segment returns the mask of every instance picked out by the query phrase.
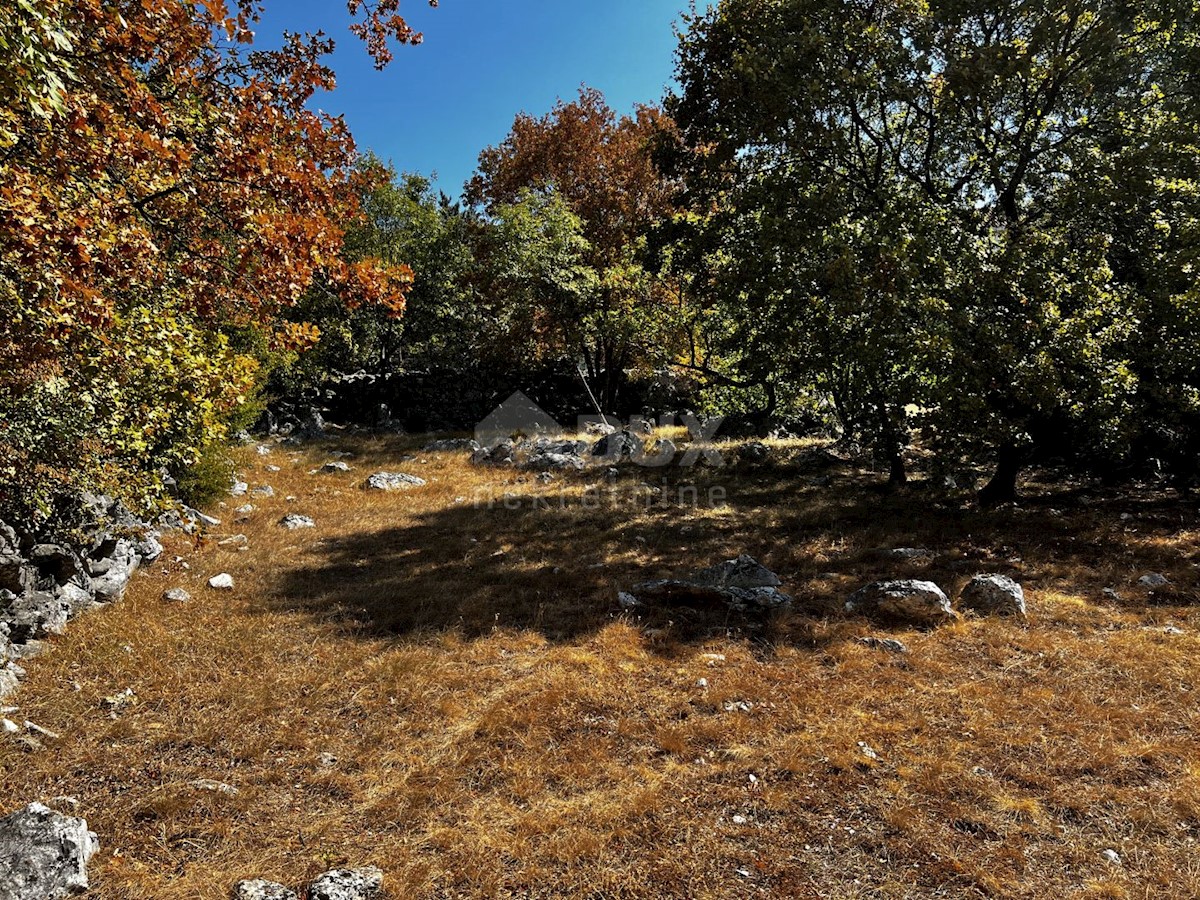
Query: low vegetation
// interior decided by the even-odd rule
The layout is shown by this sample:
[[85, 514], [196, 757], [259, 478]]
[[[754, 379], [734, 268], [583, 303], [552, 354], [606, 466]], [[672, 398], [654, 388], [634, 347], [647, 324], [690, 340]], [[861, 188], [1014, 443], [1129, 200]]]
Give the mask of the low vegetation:
[[[244, 480], [276, 489], [239, 522], [237, 497], [209, 510], [224, 522], [200, 537], [173, 536], [161, 561], [134, 581], [123, 604], [76, 621], [48, 655], [30, 661], [19, 713], [62, 736], [32, 755], [0, 742], [4, 792], [13, 797], [72, 796], [104, 844], [92, 867], [96, 898], [223, 898], [237, 878], [264, 876], [291, 884], [338, 863], [381, 865], [392, 897], [576, 896], [581, 897], [1194, 897], [1200, 890], [1194, 859], [1200, 807], [1194, 668], [1197, 640], [1194, 507], [1153, 489], [1106, 493], [1049, 472], [1029, 488], [1042, 499], [991, 513], [974, 510], [962, 495], [916, 485], [884, 494], [877, 474], [851, 459], [831, 466], [804, 441], [775, 441], [767, 463], [692, 470], [590, 470], [545, 483], [512, 470], [470, 466], [464, 453], [421, 453], [418, 438], [339, 440], [240, 459]], [[953, 594], [973, 573], [1012, 573], [1028, 592], [1028, 621], [967, 618], [931, 631], [881, 627], [839, 612], [847, 593], [877, 576], [929, 577]], [[639, 617], [618, 609], [616, 591], [645, 578], [678, 576], [743, 552], [781, 574], [796, 608], [764, 623], [679, 610]], [[412, 472], [429, 483], [409, 491], [366, 493], [358, 486], [378, 469]], [[680, 484], [697, 486], [698, 506], [646, 500], [645, 481], [672, 502]], [[352, 452], [350, 473], [312, 473], [337, 450]], [[313, 516], [317, 528], [287, 531], [276, 524], [288, 512]], [[224, 571], [234, 576], [233, 592], [207, 590], [206, 579]], [[893, 547], [926, 547], [933, 556], [904, 560], [888, 555]], [[199, 778], [235, 786], [236, 796], [192, 788]], [[179, 605], [159, 599], [171, 587], [185, 587], [195, 599]], [[866, 645], [863, 637], [901, 640], [907, 654]], [[1161, 571], [1171, 584], [1149, 592], [1137, 579]], [[728, 502], [708, 509], [711, 488], [723, 488]], [[132, 703], [104, 703], [129, 688]]]

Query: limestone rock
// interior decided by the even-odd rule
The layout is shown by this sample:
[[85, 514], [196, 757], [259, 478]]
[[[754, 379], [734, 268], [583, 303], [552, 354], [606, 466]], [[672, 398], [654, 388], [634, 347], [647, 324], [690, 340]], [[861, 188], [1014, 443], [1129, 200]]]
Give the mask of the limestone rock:
[[959, 605], [982, 615], [1009, 615], [1021, 617], [1026, 616], [1026, 606], [1024, 593], [1021, 585], [1009, 577], [998, 574], [975, 575], [960, 594]]
[[295, 892], [280, 884], [262, 879], [240, 881], [236, 884], [232, 894], [233, 900], [298, 900], [298, 896]]
[[377, 868], [371, 867], [356, 869], [345, 869], [329, 871], [318, 876], [310, 885], [308, 891], [309, 900], [369, 900], [377, 895], [383, 887], [383, 873]]
[[98, 848], [97, 836], [88, 830], [86, 821], [54, 812], [40, 803], [33, 803], [0, 821], [0, 900], [56, 900], [85, 892], [89, 886], [87, 871], [88, 861]]
[[749, 556], [743, 554], [734, 559], [723, 562], [704, 570], [697, 574], [693, 580], [697, 583], [717, 587], [727, 587], [748, 589], [778, 587], [783, 583], [778, 576]]
[[390, 492], [391, 491], [408, 489], [423, 486], [427, 484], [426, 480], [419, 477], [403, 473], [377, 472], [369, 477], [363, 485], [364, 489], [369, 490]]
[[288, 514], [278, 521], [278, 525], [290, 531], [299, 529], [315, 528], [315, 522], [311, 517], [298, 514]]
[[913, 580], [898, 580], [872, 583], [854, 593], [846, 602], [845, 609], [847, 613], [859, 613], [872, 617], [920, 625], [939, 624], [955, 617], [949, 600], [941, 588], [932, 582]]
[[232, 590], [234, 587], [234, 581], [232, 576], [227, 573], [221, 573], [209, 579], [208, 584], [210, 588], [218, 590]]

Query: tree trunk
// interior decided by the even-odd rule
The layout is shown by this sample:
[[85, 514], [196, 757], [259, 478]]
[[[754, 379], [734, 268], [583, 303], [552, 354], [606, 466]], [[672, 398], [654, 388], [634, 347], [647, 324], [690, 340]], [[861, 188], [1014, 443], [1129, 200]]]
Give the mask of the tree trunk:
[[1004, 444], [998, 449], [996, 470], [991, 480], [979, 491], [978, 500], [982, 507], [991, 508], [1002, 504], [1017, 501], [1017, 480], [1022, 467], [1022, 455], [1014, 443], [1009, 442]]
[[907, 474], [902, 449], [899, 444], [894, 443], [889, 448], [889, 485], [898, 486], [907, 483]]

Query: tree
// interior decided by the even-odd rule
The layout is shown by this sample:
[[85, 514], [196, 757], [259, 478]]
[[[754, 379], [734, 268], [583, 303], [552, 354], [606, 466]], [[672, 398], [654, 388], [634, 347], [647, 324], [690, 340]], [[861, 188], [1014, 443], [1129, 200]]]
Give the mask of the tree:
[[[251, 394], [268, 347], [295, 348], [311, 343], [315, 332], [282, 317], [319, 275], [351, 304], [381, 304], [399, 315], [411, 271], [368, 258], [349, 263], [342, 255], [345, 224], [356, 220], [361, 172], [346, 124], [306, 107], [315, 90], [333, 88], [333, 74], [320, 60], [333, 46], [321, 37], [289, 35], [282, 50], [249, 50], [257, 5], [246, 0], [231, 13], [223, 0], [21, 1], [0, 15], [0, 45], [17, 51], [0, 56], [0, 357], [0, 511], [30, 521], [52, 518], [78, 487], [120, 488], [128, 499], [147, 501], [155, 494], [159, 466], [186, 467], [217, 438]], [[404, 43], [416, 40], [387, 1], [371, 7], [351, 2], [380, 55], [380, 31]]]
[[[752, 228], [771, 278], [756, 283], [770, 309], [788, 317], [790, 328], [778, 348], [785, 357], [828, 343], [821, 324], [846, 315], [835, 298], [848, 289], [868, 340], [834, 347], [830, 366], [870, 373], [866, 383], [890, 410], [924, 410], [921, 420], [945, 452], [994, 448], [999, 468], [982, 499], [993, 502], [1013, 497], [1019, 467], [1035, 453], [1100, 454], [1110, 459], [1130, 443], [1130, 415], [1149, 370], [1160, 367], [1138, 351], [1137, 319], [1148, 312], [1170, 327], [1161, 310], [1193, 306], [1188, 247], [1195, 223], [1195, 92], [1188, 79], [1198, 43], [1194, 3], [1129, 4], [1099, 0], [896, 3], [879, 0], [726, 0], [690, 19], [679, 50], [680, 93], [667, 104], [689, 151], [682, 159], [694, 205], [711, 211], [714, 228]], [[1148, 247], [1161, 247], [1154, 271], [1136, 263]], [[840, 257], [834, 282], [818, 276]], [[884, 426], [873, 435], [878, 444], [892, 440]], [[745, 246], [736, 248], [736, 264], [747, 264]], [[1173, 329], [1177, 346], [1190, 341]]]
[[[673, 185], [662, 177], [653, 162], [651, 150], [656, 136], [672, 127], [659, 109], [640, 105], [632, 116], [617, 116], [597, 90], [582, 87], [577, 101], [559, 102], [551, 112], [540, 118], [519, 114], [508, 137], [498, 146], [485, 149], [480, 156], [478, 172], [467, 186], [467, 199], [494, 216], [501, 207], [530, 203], [529, 190], [559, 197], [580, 223], [580, 233], [587, 246], [585, 261], [595, 272], [596, 288], [587, 311], [574, 311], [587, 320], [586, 339], [576, 348], [607, 409], [614, 409], [628, 369], [639, 364], [651, 368], [656, 360], [670, 359], [672, 330], [664, 319], [672, 313], [669, 285], [643, 265], [645, 236], [651, 227], [670, 213]], [[574, 323], [561, 321], [558, 331], [565, 333]], [[555, 210], [553, 202], [542, 209]]]

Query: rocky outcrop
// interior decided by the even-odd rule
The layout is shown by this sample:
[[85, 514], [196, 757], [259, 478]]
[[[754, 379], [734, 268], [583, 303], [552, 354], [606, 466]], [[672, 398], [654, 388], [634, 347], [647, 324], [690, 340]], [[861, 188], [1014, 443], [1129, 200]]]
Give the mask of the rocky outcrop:
[[88, 830], [86, 820], [61, 815], [39, 803], [34, 803], [0, 820], [0, 900], [57, 900], [85, 892], [89, 886], [87, 870], [88, 861], [98, 848], [97, 836]]
[[99, 605], [115, 602], [122, 597], [132, 576], [141, 565], [156, 560], [163, 550], [156, 531], [133, 515], [119, 502], [108, 496], [84, 495], [81, 499], [83, 519], [77, 530], [82, 538], [69, 545], [63, 542], [39, 540], [30, 535], [23, 535], [7, 523], [0, 522], [0, 635], [0, 697], [14, 688], [15, 678], [7, 659], [22, 655], [21, 647], [62, 632], [72, 618]]

